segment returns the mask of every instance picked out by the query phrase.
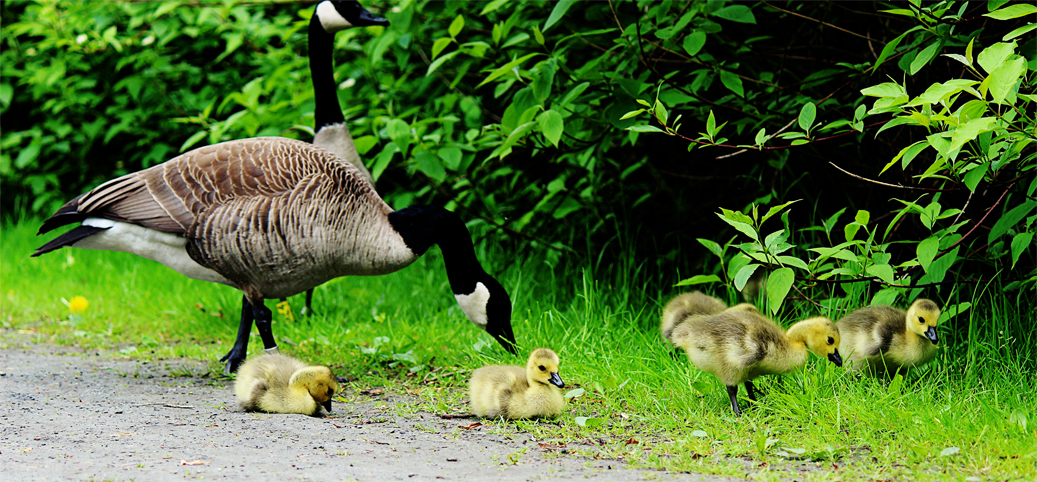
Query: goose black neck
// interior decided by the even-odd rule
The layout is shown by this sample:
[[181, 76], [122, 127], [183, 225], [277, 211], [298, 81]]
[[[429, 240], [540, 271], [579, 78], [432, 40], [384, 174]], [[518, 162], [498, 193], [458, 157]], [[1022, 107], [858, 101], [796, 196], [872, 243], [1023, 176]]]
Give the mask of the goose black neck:
[[333, 60], [334, 34], [326, 31], [315, 13], [310, 22], [308, 34], [309, 61], [314, 92], [315, 108], [315, 132], [320, 131], [323, 127], [344, 122], [344, 117], [339, 103], [333, 70]]
[[399, 233], [409, 248], [417, 255], [422, 255], [434, 244], [439, 246], [443, 254], [445, 266], [452, 291], [456, 294], [470, 294], [475, 290], [476, 284], [486, 278], [486, 274], [476, 257], [470, 235], [463, 221], [456, 214], [438, 206], [424, 206], [416, 205], [389, 214], [389, 220], [395, 230]]

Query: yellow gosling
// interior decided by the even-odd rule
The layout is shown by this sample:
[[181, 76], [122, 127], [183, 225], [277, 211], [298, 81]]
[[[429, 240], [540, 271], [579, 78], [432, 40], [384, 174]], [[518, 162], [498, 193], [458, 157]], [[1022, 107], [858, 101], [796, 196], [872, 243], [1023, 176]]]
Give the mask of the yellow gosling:
[[299, 360], [280, 354], [265, 354], [250, 359], [239, 369], [235, 386], [235, 391], [242, 409], [246, 411], [259, 411], [275, 413], [295, 413], [316, 416], [322, 406], [330, 413], [332, 409], [331, 398], [340, 388], [333, 373], [326, 366], [308, 366]]
[[488, 366], [477, 369], [473, 374], [469, 384], [469, 392], [473, 412], [478, 416], [487, 418], [524, 419], [556, 416], [561, 413], [565, 403], [560, 388], [565, 387], [559, 375], [559, 358], [555, 352], [546, 348], [539, 348], [530, 355], [525, 368], [517, 366]]
[[714, 315], [723, 311], [728, 308], [724, 302], [714, 297], [696, 291], [679, 295], [671, 300], [663, 309], [660, 326], [661, 336], [669, 342], [671, 334], [676, 327], [690, 317]]
[[848, 366], [851, 370], [870, 370], [873, 374], [888, 375], [898, 373], [905, 374], [910, 368], [923, 366], [935, 357], [939, 340], [936, 331], [937, 322], [940, 316], [940, 309], [932, 300], [918, 298], [909, 308], [907, 312], [890, 306], [872, 306], [855, 311], [841, 319], [837, 324], [842, 335], [840, 350], [847, 356]]

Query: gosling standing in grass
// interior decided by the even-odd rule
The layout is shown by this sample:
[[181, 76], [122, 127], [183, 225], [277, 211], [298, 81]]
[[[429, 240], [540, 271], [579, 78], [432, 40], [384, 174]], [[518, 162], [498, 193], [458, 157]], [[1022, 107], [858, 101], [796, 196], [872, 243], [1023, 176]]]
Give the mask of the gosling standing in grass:
[[872, 373], [892, 375], [896, 373], [905, 374], [910, 368], [922, 366], [935, 357], [939, 340], [936, 331], [936, 326], [941, 311], [933, 301], [919, 298], [911, 305], [906, 313], [902, 310], [888, 306], [871, 306], [852, 312], [837, 323], [842, 337], [840, 349], [847, 357], [849, 368], [853, 370], [870, 369]]
[[663, 309], [660, 330], [663, 338], [668, 341], [672, 332], [677, 325], [693, 317], [714, 315], [727, 309], [727, 305], [717, 298], [706, 295], [698, 291], [682, 294], [671, 300]]
[[308, 366], [299, 360], [280, 354], [265, 354], [250, 359], [239, 369], [235, 385], [235, 389], [241, 408], [246, 411], [259, 411], [275, 413], [295, 413], [316, 416], [322, 406], [330, 413], [332, 409], [331, 398], [339, 388], [336, 378], [327, 366]]
[[[742, 415], [737, 400], [738, 384], [745, 384], [749, 399], [755, 401], [755, 390], [751, 380], [764, 374], [787, 374], [805, 365], [808, 350], [841, 366], [842, 362], [838, 349], [840, 338], [839, 330], [832, 321], [823, 317], [812, 318], [795, 323], [787, 331], [763, 315], [752, 305], [742, 304], [712, 315], [689, 315], [677, 320], [670, 320], [675, 326], [670, 335], [670, 341], [685, 350], [690, 360], [696, 367], [717, 377], [727, 388], [732, 408], [736, 415]], [[665, 316], [670, 310], [664, 310], [663, 324], [667, 323]], [[687, 312], [695, 313], [694, 307]]]
[[565, 386], [559, 375], [559, 358], [555, 352], [546, 348], [539, 348], [530, 355], [525, 368], [517, 366], [489, 366], [478, 369], [474, 372], [469, 384], [470, 398], [473, 411], [477, 416], [489, 418], [522, 419], [556, 416], [560, 414], [565, 402], [560, 389]]

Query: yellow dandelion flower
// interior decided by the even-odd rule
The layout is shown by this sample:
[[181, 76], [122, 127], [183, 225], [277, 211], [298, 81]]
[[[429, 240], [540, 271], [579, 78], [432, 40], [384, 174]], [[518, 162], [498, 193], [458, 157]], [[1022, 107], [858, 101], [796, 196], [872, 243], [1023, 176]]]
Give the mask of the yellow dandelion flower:
[[85, 297], [77, 295], [72, 298], [68, 303], [69, 308], [72, 314], [81, 312], [86, 310], [89, 306], [89, 302]]

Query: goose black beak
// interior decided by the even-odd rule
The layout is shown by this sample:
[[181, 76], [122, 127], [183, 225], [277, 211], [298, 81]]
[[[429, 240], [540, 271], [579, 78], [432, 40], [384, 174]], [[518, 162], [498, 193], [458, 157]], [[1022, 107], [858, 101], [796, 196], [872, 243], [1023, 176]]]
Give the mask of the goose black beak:
[[389, 21], [386, 19], [375, 15], [363, 8], [358, 18], [356, 24], [358, 26], [389, 26]]
[[564, 383], [557, 372], [552, 372], [551, 375], [549, 382], [560, 388], [564, 388]]
[[333, 400], [329, 399], [322, 403], [322, 405], [328, 413], [332, 413], [332, 401]]
[[834, 352], [828, 355], [828, 360], [834, 363], [839, 367], [843, 366], [843, 361], [837, 349]]
[[926, 331], [925, 334], [930, 341], [934, 344], [938, 344], [938, 336], [936, 332], [935, 327], [929, 326]]

